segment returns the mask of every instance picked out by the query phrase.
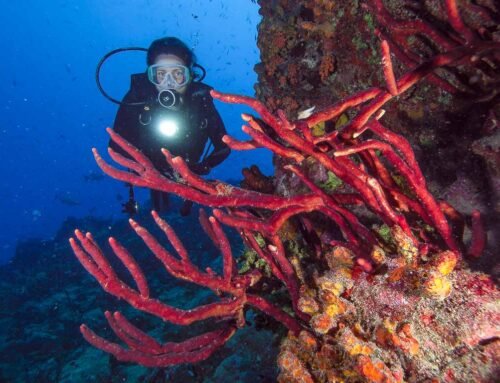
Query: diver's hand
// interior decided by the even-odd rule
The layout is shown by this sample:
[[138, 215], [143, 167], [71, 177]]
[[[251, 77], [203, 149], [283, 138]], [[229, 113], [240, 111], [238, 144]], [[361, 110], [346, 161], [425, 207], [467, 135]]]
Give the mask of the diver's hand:
[[189, 165], [190, 170], [196, 174], [199, 175], [205, 175], [209, 174], [210, 170], [210, 167], [202, 163], [195, 163], [197, 164], [193, 164]]

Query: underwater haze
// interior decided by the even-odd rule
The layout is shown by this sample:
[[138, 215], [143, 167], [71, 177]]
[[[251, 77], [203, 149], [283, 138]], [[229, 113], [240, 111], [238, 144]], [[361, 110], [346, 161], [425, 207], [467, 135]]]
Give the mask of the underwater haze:
[[[257, 26], [260, 20], [257, 3], [246, 0], [202, 0], [180, 1], [146, 0], [91, 0], [71, 1], [65, 0], [43, 1], [27, 0], [4, 2], [0, 16], [2, 32], [1, 48], [2, 104], [0, 136], [2, 187], [0, 191], [1, 228], [0, 233], [0, 262], [5, 263], [14, 255], [18, 241], [32, 238], [51, 239], [67, 217], [85, 217], [122, 219], [121, 205], [128, 197], [128, 189], [120, 182], [105, 176], [97, 166], [91, 152], [92, 147], [98, 148], [100, 153], [106, 153], [108, 138], [105, 128], [112, 125], [118, 107], [101, 96], [94, 79], [97, 62], [109, 51], [121, 47], [148, 47], [152, 40], [167, 36], [175, 36], [186, 42], [194, 51], [200, 64], [208, 71], [204, 82], [221, 91], [253, 96], [256, 77], [253, 69], [259, 58], [256, 42]], [[104, 64], [101, 74], [102, 83], [107, 92], [115, 98], [122, 98], [130, 85], [130, 74], [142, 72], [146, 69], [144, 52], [126, 52], [113, 56]], [[272, 172], [270, 153], [252, 151], [251, 156], [243, 152], [234, 153], [211, 173], [210, 177], [231, 181], [241, 179], [241, 168], [256, 162], [266, 175]], [[216, 102], [216, 106], [221, 114], [229, 134], [241, 138], [241, 107]], [[140, 205], [144, 205], [149, 196], [144, 190], [138, 193]]]

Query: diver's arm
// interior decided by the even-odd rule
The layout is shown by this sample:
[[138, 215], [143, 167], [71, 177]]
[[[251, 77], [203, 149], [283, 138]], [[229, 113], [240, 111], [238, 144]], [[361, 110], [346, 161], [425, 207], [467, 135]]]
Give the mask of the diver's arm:
[[[137, 106], [120, 105], [115, 118], [113, 126], [113, 130], [136, 147], [138, 143], [137, 124], [138, 118]], [[117, 145], [114, 141], [110, 140], [107, 146], [115, 151], [127, 157], [130, 157], [124, 150]], [[128, 103], [137, 101], [135, 95], [131, 90], [125, 96], [122, 101]]]
[[207, 104], [207, 110], [206, 110], [208, 122], [209, 138], [214, 146], [213, 151], [200, 163], [210, 169], [216, 166], [225, 160], [230, 155], [230, 148], [222, 141], [222, 137], [227, 134], [223, 121], [215, 107], [213, 100], [209, 100]]
[[[113, 126], [113, 130], [133, 145], [140, 148], [139, 135], [139, 116], [142, 111], [142, 105], [125, 105], [127, 104], [144, 102], [143, 90], [145, 81], [142, 77], [142, 73], [138, 75], [132, 75], [130, 79], [130, 88], [126, 95], [123, 98], [122, 103], [118, 109]], [[108, 146], [119, 153], [129, 157], [120, 147], [111, 140], [110, 140]]]

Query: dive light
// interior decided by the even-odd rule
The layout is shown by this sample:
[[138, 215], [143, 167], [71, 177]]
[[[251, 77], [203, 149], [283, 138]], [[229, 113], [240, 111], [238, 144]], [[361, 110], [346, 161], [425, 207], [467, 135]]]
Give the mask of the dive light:
[[168, 137], [173, 137], [177, 135], [179, 131], [179, 124], [175, 119], [169, 118], [164, 118], [159, 121], [157, 127], [158, 130], [163, 136]]

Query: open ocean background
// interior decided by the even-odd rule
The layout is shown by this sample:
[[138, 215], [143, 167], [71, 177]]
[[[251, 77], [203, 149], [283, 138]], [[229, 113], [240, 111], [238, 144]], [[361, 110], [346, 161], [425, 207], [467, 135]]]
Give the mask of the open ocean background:
[[[105, 156], [108, 139], [105, 128], [112, 125], [118, 107], [99, 94], [94, 77], [97, 63], [104, 54], [116, 48], [133, 46], [148, 47], [152, 40], [167, 36], [176, 36], [193, 48], [199, 63], [208, 70], [204, 82], [222, 91], [253, 96], [256, 79], [254, 65], [260, 61], [256, 44], [257, 26], [260, 21], [257, 4], [248, 0], [201, 0], [179, 1], [145, 0], [56, 0], [46, 1], [26, 0], [3, 2], [0, 24], [2, 29], [0, 70], [1, 82], [0, 144], [2, 185], [0, 191], [0, 263], [6, 263], [15, 253], [17, 242], [31, 238], [51, 240], [64, 220], [69, 217], [119, 220], [126, 217], [121, 211], [121, 205], [128, 197], [128, 189], [121, 183], [102, 174], [92, 157], [91, 148], [96, 146]], [[111, 57], [104, 65], [101, 75], [102, 83], [107, 92], [115, 98], [121, 98], [128, 89], [130, 74], [144, 71], [146, 67], [144, 52], [126, 52]], [[209, 176], [234, 182], [241, 179], [241, 169], [256, 162], [266, 175], [272, 173], [271, 155], [267, 152], [235, 152]], [[216, 102], [229, 134], [242, 138], [240, 114], [245, 108]], [[144, 190], [137, 193], [140, 205], [144, 206], [150, 194]]]

